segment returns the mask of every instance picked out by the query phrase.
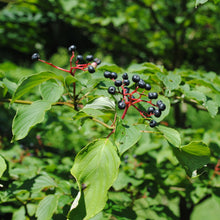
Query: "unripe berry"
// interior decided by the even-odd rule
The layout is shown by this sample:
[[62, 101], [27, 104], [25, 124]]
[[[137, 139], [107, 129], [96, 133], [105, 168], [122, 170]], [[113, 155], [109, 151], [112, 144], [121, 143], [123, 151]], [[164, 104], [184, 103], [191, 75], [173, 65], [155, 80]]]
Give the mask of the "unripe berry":
[[118, 77], [117, 73], [113, 72], [111, 72], [110, 78], [112, 79], [116, 79]]
[[124, 101], [119, 101], [118, 103], [118, 107], [119, 109], [123, 109], [127, 106], [126, 105]]
[[88, 70], [90, 73], [94, 73], [95, 71], [94, 67], [90, 65], [89, 67], [88, 65]]
[[131, 82], [127, 79], [124, 79], [123, 82], [124, 85], [128, 86], [130, 83]]
[[115, 86], [119, 87], [120, 86], [122, 85], [122, 81], [120, 80], [116, 80], [115, 82]]
[[86, 58], [87, 61], [92, 61], [93, 59], [93, 55], [87, 55]]
[[33, 61], [38, 61], [36, 60], [40, 59], [40, 55], [38, 53], [34, 53], [31, 58]]
[[146, 84], [144, 81], [145, 80], [140, 79], [139, 83], [138, 81], [138, 86], [141, 88], [145, 88]]
[[154, 127], [158, 124], [157, 123], [155, 120], [151, 120], [149, 124], [151, 128], [152, 127], [153, 128]]
[[161, 115], [161, 111], [158, 109], [157, 108], [154, 112], [154, 116], [156, 117], [160, 117]]
[[140, 81], [140, 76], [138, 75], [133, 75], [132, 77], [132, 81], [136, 83]]
[[151, 90], [151, 85], [147, 83], [145, 87], [146, 90]]
[[109, 94], [115, 94], [116, 90], [117, 89], [113, 86], [110, 86], [108, 89]]
[[106, 78], [110, 78], [111, 76], [111, 72], [109, 71], [105, 71], [104, 74], [105, 79]]
[[72, 52], [76, 50], [76, 46], [74, 45], [72, 45], [68, 48], [69, 52]]
[[123, 79], [128, 79], [128, 74], [126, 73], [125, 72], [122, 76]]

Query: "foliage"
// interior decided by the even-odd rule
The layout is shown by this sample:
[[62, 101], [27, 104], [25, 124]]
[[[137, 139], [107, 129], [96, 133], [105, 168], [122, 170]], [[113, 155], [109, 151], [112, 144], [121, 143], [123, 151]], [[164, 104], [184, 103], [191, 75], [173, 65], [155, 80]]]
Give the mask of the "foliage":
[[99, 48], [103, 55], [109, 59], [113, 58], [115, 63], [121, 66], [128, 66], [132, 61], [140, 63], [148, 61], [160, 64], [163, 63], [167, 69], [172, 70], [178, 67], [184, 66], [195, 69], [201, 68], [214, 71], [218, 73], [220, 69], [219, 62], [219, 35], [220, 31], [219, 26], [219, 1], [215, 0], [216, 6], [213, 1], [195, 0], [188, 1], [184, 0], [171, 1], [139, 0], [117, 1], [119, 0], [103, 1], [100, 0], [92, 2], [87, 0], [78, 0], [72, 1], [68, 0], [50, 0], [43, 2], [39, 0], [13, 1], [7, 4], [3, 2], [0, 17], [0, 32], [2, 35], [2, 41], [0, 42], [1, 52], [1, 60], [8, 59], [12, 59], [16, 62], [26, 59], [32, 54], [34, 48], [42, 53], [43, 51], [47, 56], [54, 53], [60, 45], [66, 47], [73, 41], [81, 48], [81, 53], [88, 51], [94, 51], [94, 48]]
[[[14, 69], [15, 65], [7, 62], [0, 65], [1, 73], [0, 77], [1, 111], [1, 127], [1, 154], [0, 159], [1, 169], [0, 214], [2, 218], [23, 219], [112, 219], [151, 219], [189, 219], [190, 215], [194, 220], [203, 206], [215, 206], [218, 211], [219, 197], [219, 167], [218, 158], [220, 154], [219, 117], [218, 111], [220, 104], [220, 77], [215, 73], [198, 70], [178, 69], [167, 71], [164, 67], [147, 62], [140, 64], [131, 64], [126, 70], [108, 63], [103, 63], [97, 68], [95, 73], [91, 74], [87, 71], [77, 71], [74, 76], [37, 62], [28, 74], [27, 69]], [[155, 128], [149, 127], [149, 123], [140, 116], [135, 110], [129, 109], [124, 120], [121, 119], [122, 111], [116, 106], [117, 99], [106, 92], [111, 82], [102, 76], [105, 70], [116, 71], [120, 76], [125, 70], [129, 74], [138, 74], [152, 86], [152, 91], [157, 91], [160, 99], [168, 106], [162, 118], [155, 118], [160, 125]], [[7, 134], [9, 123], [13, 113], [14, 117], [12, 124], [13, 143], [9, 144], [11, 136]], [[65, 67], [66, 56], [58, 56], [57, 64]], [[212, 210], [208, 208], [209, 216], [213, 215]]]

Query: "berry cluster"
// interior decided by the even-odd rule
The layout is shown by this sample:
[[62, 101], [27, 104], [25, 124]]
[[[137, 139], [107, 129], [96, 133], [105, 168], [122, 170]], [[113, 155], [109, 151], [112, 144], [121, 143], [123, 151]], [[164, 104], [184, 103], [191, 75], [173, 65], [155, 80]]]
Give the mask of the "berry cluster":
[[[115, 86], [110, 86], [108, 89], [109, 94], [113, 95], [117, 93], [122, 95], [122, 99], [118, 102], [118, 108], [120, 109], [124, 109], [123, 116], [122, 114], [122, 118], [123, 120], [125, 116], [129, 107], [132, 106], [136, 109], [138, 110], [142, 117], [143, 117], [148, 120], [150, 120], [150, 127], [154, 127], [158, 124], [157, 123], [156, 121], [151, 119], [152, 114], [156, 117], [160, 117], [162, 113], [166, 108], [166, 105], [160, 100], [157, 101], [155, 105], [151, 101], [158, 98], [158, 94], [155, 92], [149, 92], [148, 95], [145, 94], [145, 90], [151, 90], [151, 85], [147, 83], [142, 79], [141, 79], [139, 75], [134, 75], [132, 76], [132, 80], [134, 84], [134, 88], [133, 91], [130, 91], [130, 88], [126, 87], [129, 86], [131, 82], [130, 81], [127, 73], [122, 74], [122, 80], [117, 79], [118, 77], [117, 73], [113, 72], [105, 71], [104, 73], [104, 77], [107, 78], [111, 79], [114, 83]], [[148, 107], [147, 112], [142, 110], [138, 108], [135, 104], [140, 103], [140, 102], [144, 102], [149, 104], [152, 106]], [[148, 96], [148, 100], [146, 100], [142, 99], [143, 96]], [[139, 88], [143, 90], [140, 92], [138, 91]], [[135, 94], [139, 95], [137, 96], [139, 97], [135, 98]]]
[[87, 55], [85, 61], [82, 55], [77, 55], [75, 61], [75, 66], [73, 66], [73, 59], [75, 56], [76, 47], [75, 45], [71, 45], [68, 49], [71, 53], [72, 55], [70, 59], [70, 70], [65, 69], [61, 68], [41, 59], [40, 60], [40, 56], [38, 53], [34, 53], [32, 56], [32, 60], [35, 61], [39, 61], [47, 64], [55, 68], [69, 73], [74, 76], [77, 69], [78, 70], [87, 71], [91, 73], [93, 73], [95, 72], [95, 68], [101, 63], [101, 60], [97, 58], [93, 58], [93, 55]]

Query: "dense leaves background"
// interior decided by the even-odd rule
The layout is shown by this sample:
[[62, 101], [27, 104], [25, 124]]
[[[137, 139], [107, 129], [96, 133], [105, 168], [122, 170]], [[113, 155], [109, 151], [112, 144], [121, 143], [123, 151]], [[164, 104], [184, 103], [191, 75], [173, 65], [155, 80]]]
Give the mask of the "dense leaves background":
[[[220, 95], [219, 37], [220, 33], [219, 4], [217, 0], [211, 1], [160, 0], [92, 1], [50, 0], [46, 1], [36, 0], [21, 1], [0, 1], [0, 81], [0, 175], [2, 175], [0, 182], [0, 219], [67, 219], [81, 219], [85, 216], [89, 219], [203, 219], [208, 218], [212, 220], [218, 219], [220, 202], [220, 177], [217, 169], [220, 153], [219, 117]], [[112, 97], [105, 90], [111, 83], [103, 77], [103, 70], [116, 71], [119, 75], [124, 72], [139, 74], [152, 85], [167, 106], [159, 128], [152, 129], [142, 120], [136, 111], [129, 110], [125, 121], [117, 121], [116, 133], [106, 140], [111, 130], [95, 122], [99, 120], [110, 127], [116, 111], [121, 114], [114, 104]], [[41, 56], [59, 66], [66, 68], [70, 59], [66, 49], [72, 43], [76, 44], [79, 53], [92, 53], [102, 58], [102, 64], [92, 77], [88, 72], [78, 73], [74, 79], [59, 71], [40, 63], [31, 64], [30, 55], [37, 50]], [[64, 105], [54, 105], [59, 100], [66, 101], [66, 89], [75, 80], [82, 97], [87, 96], [81, 103], [84, 108], [79, 112]], [[100, 167], [95, 163], [87, 164], [86, 157], [95, 159], [104, 165]], [[17, 99], [27, 100], [26, 105], [18, 104]], [[78, 207], [70, 212], [70, 208], [78, 202]], [[14, 103], [8, 103], [12, 97]], [[88, 176], [88, 172], [97, 174]], [[81, 198], [77, 189], [81, 190]], [[79, 168], [86, 167], [85, 171]], [[92, 187], [94, 182], [99, 183]], [[101, 145], [103, 150], [99, 151]]]

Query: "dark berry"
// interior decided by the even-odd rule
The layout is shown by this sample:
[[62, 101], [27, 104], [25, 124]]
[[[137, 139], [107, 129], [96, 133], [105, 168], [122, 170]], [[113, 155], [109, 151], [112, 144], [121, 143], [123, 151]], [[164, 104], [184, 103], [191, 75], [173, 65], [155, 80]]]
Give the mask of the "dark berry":
[[159, 100], [155, 103], [158, 105], [162, 104], [163, 103], [162, 100]]
[[121, 109], [125, 109], [126, 105], [124, 101], [119, 101], [118, 104], [118, 108]]
[[152, 127], [153, 128], [154, 127], [158, 124], [157, 123], [155, 120], [151, 120], [149, 124], [151, 128]]
[[116, 80], [115, 82], [115, 86], [119, 87], [120, 86], [122, 85], [122, 81], [120, 80]]
[[136, 83], [140, 81], [140, 76], [138, 75], [133, 75], [132, 77], [132, 81]]
[[109, 71], [105, 71], [104, 74], [105, 79], [106, 78], [110, 78], [111, 76], [111, 72]]
[[93, 59], [93, 55], [87, 55], [86, 58], [87, 61], [92, 61]]
[[126, 79], [124, 79], [123, 82], [124, 85], [128, 86], [130, 84], [130, 80]]
[[125, 72], [122, 76], [123, 79], [128, 79], [128, 74], [126, 73]]
[[159, 110], [164, 111], [166, 109], [166, 105], [164, 103], [160, 103], [158, 106]]
[[108, 92], [111, 94], [115, 94], [116, 90], [117, 89], [113, 86], [111, 86], [108, 88]]
[[156, 92], [153, 92], [152, 96], [153, 94], [153, 99], [157, 99], [158, 98], [158, 94]]
[[101, 64], [101, 60], [97, 58], [96, 57], [93, 61], [97, 63], [97, 65]]
[[145, 88], [146, 84], [144, 81], [145, 80], [140, 79], [139, 83], [138, 81], [138, 86], [141, 88]]
[[83, 62], [84, 60], [83, 61], [83, 56], [81, 55], [77, 55], [76, 58], [76, 60], [80, 61], [78, 62]]
[[76, 50], [76, 46], [74, 45], [72, 45], [68, 48], [69, 52], [72, 52]]
[[118, 77], [117, 73], [113, 72], [111, 72], [110, 78], [112, 79], [116, 79]]
[[129, 93], [130, 89], [128, 87], [124, 87], [125, 91], [125, 94]]
[[154, 96], [152, 92], [150, 92], [149, 94], [148, 92], [148, 97], [149, 99], [153, 99]]
[[154, 116], [156, 117], [160, 117], [161, 115], [161, 111], [158, 109], [157, 108], [154, 112]]
[[34, 53], [31, 58], [33, 61], [38, 61], [36, 60], [40, 59], [40, 55], [38, 53]]
[[151, 85], [147, 83], [145, 86], [146, 91], [147, 90], [151, 90]]
[[90, 65], [89, 67], [88, 65], [88, 70], [90, 73], [94, 73], [95, 72], [95, 68], [94, 67]]
[[155, 109], [155, 108], [151, 106], [151, 107], [148, 108], [148, 114], [154, 113]]

